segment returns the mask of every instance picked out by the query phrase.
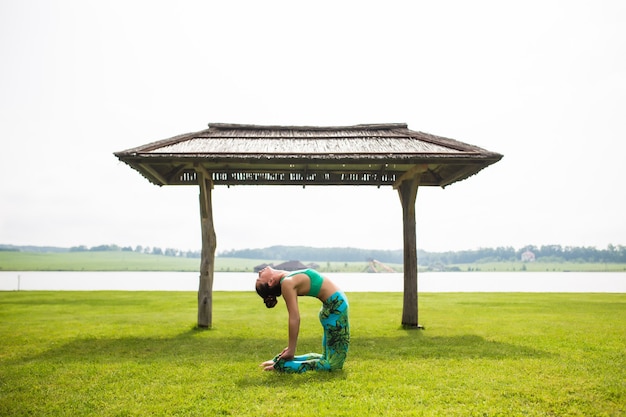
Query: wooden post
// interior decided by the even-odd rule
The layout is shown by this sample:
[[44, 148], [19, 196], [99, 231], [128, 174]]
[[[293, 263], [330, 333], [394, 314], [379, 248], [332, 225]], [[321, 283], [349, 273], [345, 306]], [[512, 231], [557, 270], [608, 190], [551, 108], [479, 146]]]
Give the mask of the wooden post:
[[204, 170], [200, 169], [197, 172], [200, 191], [201, 234], [202, 244], [198, 297], [198, 320], [197, 324], [198, 328], [212, 328], [212, 290], [214, 275], [214, 271], [215, 251], [217, 246], [212, 213], [212, 204], [211, 195], [213, 184], [209, 173]]
[[403, 248], [404, 270], [404, 292], [402, 322], [402, 326], [406, 328], [421, 328], [418, 319], [418, 299], [417, 260], [416, 229], [416, 218], [415, 205], [419, 181], [419, 175], [416, 175], [411, 178], [403, 180], [397, 187], [403, 210]]

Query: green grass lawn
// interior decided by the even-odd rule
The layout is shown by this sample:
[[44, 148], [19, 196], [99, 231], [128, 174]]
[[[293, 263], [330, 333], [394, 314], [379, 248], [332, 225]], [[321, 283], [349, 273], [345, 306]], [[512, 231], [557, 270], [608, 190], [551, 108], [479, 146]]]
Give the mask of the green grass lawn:
[[[267, 309], [253, 292], [215, 292], [212, 330], [195, 330], [196, 294], [192, 292], [0, 292], [0, 416], [375, 416], [618, 416], [626, 414], [626, 294], [579, 294], [447, 293], [419, 295], [420, 319], [426, 330], [401, 330], [402, 293], [350, 293], [352, 344], [343, 372], [288, 375], [261, 371], [258, 364], [279, 352], [287, 343], [287, 316], [282, 299], [276, 309]], [[303, 317], [298, 352], [319, 351], [322, 333], [317, 317], [319, 301], [306, 297], [299, 301]]]

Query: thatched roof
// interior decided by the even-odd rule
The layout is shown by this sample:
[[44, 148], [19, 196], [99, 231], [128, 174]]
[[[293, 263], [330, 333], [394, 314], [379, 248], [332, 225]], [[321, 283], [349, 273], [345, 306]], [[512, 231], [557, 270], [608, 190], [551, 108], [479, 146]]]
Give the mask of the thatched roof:
[[445, 186], [473, 175], [502, 158], [500, 154], [454, 140], [408, 129], [407, 124], [376, 124], [336, 127], [239, 125], [235, 124], [210, 124], [208, 129], [178, 136], [115, 153], [118, 158], [138, 171], [156, 185], [174, 185], [197, 184], [197, 171], [202, 171], [209, 174], [215, 185], [394, 185], [406, 174], [420, 174], [420, 185]]

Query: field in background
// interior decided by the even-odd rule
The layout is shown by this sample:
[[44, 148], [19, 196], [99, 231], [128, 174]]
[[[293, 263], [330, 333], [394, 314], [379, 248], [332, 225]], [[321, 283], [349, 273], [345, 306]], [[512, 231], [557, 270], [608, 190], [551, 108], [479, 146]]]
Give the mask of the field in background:
[[[199, 270], [200, 259], [149, 254], [121, 251], [44, 253], [0, 251], [0, 270], [7, 271], [165, 271], [186, 271], [193, 272]], [[481, 263], [446, 265], [445, 270], [457, 270], [461, 272], [474, 271], [525, 271], [556, 272], [561, 271], [584, 272], [626, 272], [626, 264], [612, 263], [583, 263], [565, 262], [561, 263], [551, 262], [493, 262], [491, 263]], [[265, 263], [278, 264], [287, 260], [250, 259], [217, 257], [215, 271], [220, 272], [252, 272], [255, 266]], [[305, 264], [312, 262], [316, 263], [322, 272], [364, 272], [368, 266], [368, 262], [335, 262], [299, 260]], [[399, 264], [387, 264], [395, 270], [401, 272], [404, 267]]]
[[[120, 251], [86, 252], [44, 253], [20, 252], [0, 252], [0, 270], [7, 271], [146, 271], [186, 271], [193, 272], [199, 270], [200, 258], [188, 258]], [[288, 260], [280, 260], [228, 258], [216, 257], [215, 272], [252, 272], [255, 266], [265, 263], [278, 264]], [[329, 262], [300, 260], [304, 263], [315, 262], [323, 272], [364, 272], [368, 265], [368, 262]], [[398, 265], [389, 265], [399, 270], [403, 269]]]
[[517, 262], [479, 262], [468, 264], [457, 264], [448, 266], [447, 270], [458, 270], [462, 272], [469, 271], [478, 271], [487, 272], [491, 271], [506, 272], [626, 272], [626, 264], [616, 263], [563, 262], [523, 262], [519, 261]]

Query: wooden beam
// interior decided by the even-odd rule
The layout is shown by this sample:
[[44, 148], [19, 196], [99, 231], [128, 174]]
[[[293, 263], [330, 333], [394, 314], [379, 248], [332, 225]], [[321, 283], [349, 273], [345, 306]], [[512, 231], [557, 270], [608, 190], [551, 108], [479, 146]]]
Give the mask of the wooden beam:
[[168, 183], [164, 177], [155, 169], [151, 165], [147, 164], [140, 163], [139, 166], [143, 169], [156, 180], [162, 184], [159, 185], [164, 185], [168, 184]]
[[200, 328], [212, 328], [212, 290], [214, 277], [215, 251], [217, 245], [212, 213], [212, 201], [211, 196], [213, 185], [210, 174], [204, 168], [200, 167], [197, 171], [200, 191], [200, 204], [202, 245], [200, 271], [198, 297], [198, 321], [197, 326]]
[[398, 178], [393, 185], [393, 189], [399, 189], [403, 182], [407, 180], [412, 180], [417, 176], [427, 172], [429, 168], [427, 164], [419, 164], [421, 165], [416, 165], [411, 168]]
[[177, 167], [175, 167], [168, 173], [167, 178], [168, 184], [180, 182], [179, 178], [181, 175], [185, 170], [192, 169], [190, 165], [188, 164], [182, 164]]
[[417, 267], [416, 222], [416, 215], [415, 204], [419, 182], [419, 173], [415, 173], [411, 178], [405, 178], [399, 185], [398, 189], [403, 211], [403, 245], [404, 273], [404, 291], [402, 321], [402, 327], [418, 329], [423, 327], [419, 325], [418, 316], [418, 290]]

